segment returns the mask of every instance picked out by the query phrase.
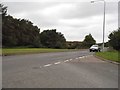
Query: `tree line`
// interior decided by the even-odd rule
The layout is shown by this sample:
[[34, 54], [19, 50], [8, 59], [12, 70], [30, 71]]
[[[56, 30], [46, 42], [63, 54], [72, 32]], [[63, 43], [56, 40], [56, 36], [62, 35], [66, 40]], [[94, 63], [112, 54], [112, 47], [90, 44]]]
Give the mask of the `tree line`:
[[55, 48], [66, 48], [65, 43], [66, 45], [66, 40], [63, 35], [64, 34], [60, 34], [62, 33], [56, 31], [56, 29], [48, 30], [44, 30], [44, 31], [40, 33], [40, 27], [39, 29], [36, 25], [35, 27], [32, 22], [28, 20], [22, 19], [18, 19], [11, 17], [13, 16], [7, 15], [9, 16], [5, 16], [2, 22], [2, 41], [3, 47], [17, 47], [21, 46], [26, 47], [38, 47]]
[[17, 47], [15, 46], [37, 47], [54, 48], [68, 48], [72, 49], [84, 47], [84, 46], [89, 47], [96, 42], [93, 38], [91, 34], [87, 35], [85, 38], [85, 39], [81, 45], [81, 42], [79, 43], [72, 42], [74, 43], [70, 44], [72, 43], [67, 43], [65, 38], [63, 34], [59, 32], [56, 32], [56, 29], [48, 30], [44, 30], [44, 31], [40, 33], [40, 27], [39, 29], [36, 25], [35, 27], [32, 22], [28, 20], [22, 19], [18, 19], [11, 17], [13, 16], [7, 15], [7, 7], [4, 7], [1, 3], [0, 5], [2, 8], [2, 19], [3, 17], [2, 24], [2, 41], [3, 47]]
[[21, 46], [26, 47], [39, 47], [56, 48], [66, 48], [66, 40], [64, 36], [64, 35], [59, 32], [56, 31], [56, 29], [48, 30], [44, 30], [44, 31], [40, 33], [40, 27], [39, 29], [36, 25], [35, 27], [32, 22], [28, 20], [24, 19], [20, 19], [14, 18], [10, 15], [7, 15], [7, 7], [5, 7], [1, 4], [0, 3], [0, 7], [2, 7], [2, 13], [1, 11], [2, 17], [2, 43], [3, 47], [17, 47]]
[[[73, 49], [78, 48], [87, 48], [96, 43], [95, 39], [93, 38], [91, 34], [86, 35], [84, 40], [81, 42], [67, 42], [64, 36], [61, 32], [57, 32], [57, 30], [55, 29], [49, 30], [44, 30], [44, 31], [40, 33], [40, 28], [39, 28], [32, 23], [31, 21], [24, 19], [19, 19], [15, 18], [10, 15], [7, 15], [7, 7], [3, 6], [5, 5], [0, 4], [1, 10], [0, 14], [2, 14], [2, 43], [3, 47], [22, 47], [20, 46], [27, 47], [33, 47], [56, 48], [60, 48], [58, 49], [65, 48]], [[107, 45], [112, 46], [114, 49], [119, 50], [120, 50], [120, 27], [119, 29], [114, 31], [110, 34], [108, 38], [110, 39]]]

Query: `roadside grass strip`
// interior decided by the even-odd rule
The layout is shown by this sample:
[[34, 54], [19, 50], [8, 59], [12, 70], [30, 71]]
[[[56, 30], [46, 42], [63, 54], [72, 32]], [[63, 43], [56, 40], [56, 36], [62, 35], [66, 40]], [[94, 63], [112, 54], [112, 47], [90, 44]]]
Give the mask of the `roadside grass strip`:
[[120, 63], [120, 57], [119, 59], [120, 52], [116, 51], [107, 51], [103, 52], [99, 52], [95, 53], [96, 56], [107, 61], [108, 59], [109, 62]]
[[0, 49], [0, 53], [1, 51], [0, 55], [6, 56], [11, 55], [18, 55], [31, 54], [43, 53], [47, 53], [58, 52], [65, 52], [76, 51], [78, 50], [70, 49], [57, 49], [43, 48], [19, 48], [15, 47], [17, 48], [4, 48]]

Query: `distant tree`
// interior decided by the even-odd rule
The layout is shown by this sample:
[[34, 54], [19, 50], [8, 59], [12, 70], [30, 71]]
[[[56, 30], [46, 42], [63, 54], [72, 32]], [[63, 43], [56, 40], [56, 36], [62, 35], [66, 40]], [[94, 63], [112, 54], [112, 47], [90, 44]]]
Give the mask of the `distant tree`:
[[83, 42], [75, 41], [67, 41], [66, 44], [68, 49], [80, 49], [81, 47], [81, 43]]
[[91, 34], [87, 35], [86, 35], [84, 40], [82, 46], [87, 48], [88, 47], [89, 47], [94, 44], [96, 43], [96, 42], [92, 36]]
[[43, 46], [50, 48], [65, 48], [66, 46], [66, 40], [64, 36], [62, 36], [64, 35], [59, 32], [56, 32], [56, 29], [51, 29], [53, 30], [44, 30], [40, 35], [41, 42]]
[[104, 45], [105, 47], [109, 47], [109, 42], [105, 42]]
[[116, 30], [109, 34], [108, 38], [110, 39], [109, 42], [109, 43], [114, 49], [119, 50], [120, 50], [120, 28], [117, 30]]
[[2, 14], [2, 18], [3, 17], [7, 15], [7, 7], [2, 4], [0, 4], [0, 14]]

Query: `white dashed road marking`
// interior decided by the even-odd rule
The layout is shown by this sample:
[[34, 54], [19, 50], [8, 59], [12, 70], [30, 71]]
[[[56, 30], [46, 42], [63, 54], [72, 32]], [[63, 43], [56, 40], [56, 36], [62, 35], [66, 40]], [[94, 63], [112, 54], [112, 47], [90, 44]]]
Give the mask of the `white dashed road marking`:
[[57, 63], [53, 63], [56, 64], [60, 64], [62, 62], [55, 62]]
[[53, 65], [51, 64], [48, 64], [46, 65], [43, 66], [46, 67]]
[[68, 62], [70, 60], [66, 60], [63, 62]]
[[85, 58], [85, 56], [80, 57], [83, 58]]
[[[86, 58], [94, 55], [89, 55], [87, 56], [83, 56], [76, 58], [75, 59], [81, 59]], [[53, 64], [45, 64], [47, 65], [41, 66], [38, 68], [48, 67], [52, 65]], [[63, 62], [68, 62], [74, 60], [74, 59], [68, 59], [70, 60], [66, 60]], [[57, 63], [53, 63], [56, 65], [62, 63], [60, 62], [55, 62]]]
[[82, 57], [79, 57], [80, 60]]

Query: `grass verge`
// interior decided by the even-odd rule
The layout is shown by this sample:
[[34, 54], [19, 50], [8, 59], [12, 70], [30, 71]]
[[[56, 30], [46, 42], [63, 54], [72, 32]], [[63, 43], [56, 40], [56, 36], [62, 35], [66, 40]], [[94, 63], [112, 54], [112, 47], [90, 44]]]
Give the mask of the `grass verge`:
[[117, 62], [120, 62], [120, 55], [119, 57], [120, 53], [120, 52], [116, 51], [106, 51], [104, 52], [99, 52], [95, 53], [95, 55], [103, 58], [109, 60]]
[[3, 48], [2, 51], [2, 55], [13, 55], [26, 54], [30, 54], [39, 53], [43, 53], [56, 52], [61, 52], [74, 51], [74, 49], [55, 49], [41, 48]]

